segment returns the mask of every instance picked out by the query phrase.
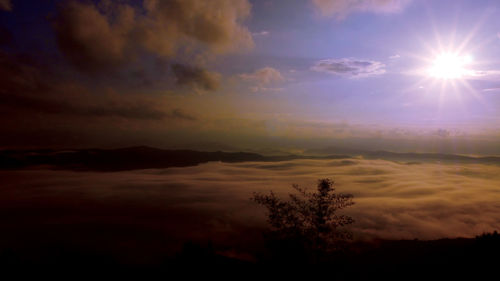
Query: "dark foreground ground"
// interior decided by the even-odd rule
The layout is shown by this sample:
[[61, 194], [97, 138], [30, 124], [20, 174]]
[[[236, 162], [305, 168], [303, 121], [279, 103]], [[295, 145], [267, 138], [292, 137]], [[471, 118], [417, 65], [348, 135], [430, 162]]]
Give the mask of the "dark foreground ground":
[[254, 260], [246, 260], [228, 257], [217, 253], [217, 249], [208, 242], [202, 243], [186, 242], [180, 251], [150, 264], [138, 263], [122, 263], [110, 255], [67, 245], [39, 245], [29, 249], [4, 247], [0, 252], [0, 266], [3, 274], [14, 274], [18, 276], [42, 276], [61, 277], [69, 280], [83, 278], [103, 277], [145, 279], [156, 277], [171, 279], [178, 273], [185, 277], [193, 275], [223, 275], [239, 279], [247, 277], [264, 278], [270, 277], [279, 278], [301, 275], [313, 277], [321, 275], [330, 280], [469, 280], [478, 280], [482, 279], [497, 280], [500, 275], [500, 235], [493, 233], [469, 239], [463, 238], [426, 241], [413, 240], [358, 242], [352, 243], [343, 251], [329, 255], [316, 262], [306, 262], [304, 257], [290, 248], [280, 246], [256, 249]]

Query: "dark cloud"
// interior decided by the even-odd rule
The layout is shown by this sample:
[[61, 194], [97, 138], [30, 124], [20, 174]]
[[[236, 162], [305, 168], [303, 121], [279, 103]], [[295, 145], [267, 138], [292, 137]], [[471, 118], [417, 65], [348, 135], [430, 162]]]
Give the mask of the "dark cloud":
[[2, 86], [0, 90], [0, 106], [2, 110], [16, 112], [25, 116], [30, 112], [36, 114], [59, 114], [69, 116], [104, 117], [118, 117], [130, 119], [155, 120], [168, 119], [179, 119], [194, 121], [195, 117], [179, 109], [168, 110], [160, 109], [161, 104], [145, 96], [131, 95], [122, 95], [114, 93], [90, 93], [87, 88], [77, 83], [65, 80], [60, 76], [56, 79], [50, 69], [30, 56], [26, 55], [11, 54], [0, 51], [0, 82]]
[[178, 108], [173, 110], [169, 113], [166, 115], [170, 118], [177, 119], [181, 119], [191, 121], [196, 121], [197, 119], [196, 117], [190, 114], [185, 112], [184, 110]]
[[158, 109], [151, 103], [142, 101], [138, 98], [134, 99], [126, 99], [106, 101], [100, 101], [101, 105], [81, 104], [74, 104], [69, 101], [60, 100], [60, 101], [30, 96], [5, 95], [0, 102], [0, 106], [8, 107], [11, 109], [30, 110], [37, 113], [58, 114], [73, 116], [100, 117], [119, 117], [129, 119], [150, 120], [173, 119], [192, 121], [198, 120], [194, 116], [179, 109], [174, 109], [170, 111], [163, 111]]
[[7, 28], [0, 24], [0, 47], [12, 45], [13, 41], [13, 36], [12, 34]]
[[0, 0], [0, 10], [9, 11], [13, 10], [12, 9], [12, 4], [10, 0]]
[[25, 109], [35, 111], [39, 113], [49, 113], [53, 114], [70, 112], [70, 113], [74, 114], [73, 108], [70, 109], [70, 107], [67, 103], [63, 102], [54, 101], [28, 95], [20, 96], [22, 95], [4, 95], [0, 102], [0, 106], [7, 107], [10, 109]]
[[0, 94], [16, 95], [25, 94], [31, 94], [46, 90], [50, 88], [51, 74], [51, 69], [31, 56], [26, 54], [12, 54], [0, 50], [0, 81], [2, 86], [0, 89]]
[[208, 71], [204, 69], [196, 67], [179, 64], [172, 65], [172, 70], [177, 80], [177, 84], [182, 85], [189, 85], [193, 86], [197, 89], [205, 90], [210, 91], [216, 90], [219, 86], [219, 82], [220, 76], [218, 73]]
[[59, 11], [54, 23], [58, 44], [61, 50], [72, 63], [81, 70], [88, 71], [100, 71], [118, 66], [132, 59], [129, 39], [128, 37], [135, 25], [135, 12], [129, 5], [119, 5], [112, 21], [109, 15], [105, 14], [92, 4], [75, 1], [69, 1], [60, 7]]
[[89, 72], [106, 70], [129, 63], [144, 52], [164, 58], [171, 58], [176, 56], [181, 49], [183, 53], [197, 54], [209, 51], [214, 54], [237, 51], [253, 47], [253, 42], [251, 34], [241, 23], [250, 13], [251, 5], [245, 0], [232, 1], [228, 0], [221, 0], [208, 2], [201, 0], [185, 0], [159, 1], [145, 0], [144, 5], [144, 10], [118, 1], [106, 1], [97, 6], [89, 2], [69, 1], [62, 5], [55, 19], [54, 24], [59, 46], [68, 59], [81, 70]]
[[319, 61], [311, 68], [314, 71], [350, 77], [364, 77], [371, 76], [380, 75], [385, 73], [385, 66], [383, 63], [375, 61], [350, 58], [345, 58], [341, 59], [327, 59]]
[[121, 104], [117, 105], [111, 104], [107, 106], [99, 107], [78, 108], [73, 112], [76, 114], [86, 115], [90, 116], [99, 117], [113, 117], [113, 116], [126, 118], [137, 119], [142, 119], [159, 120], [164, 118], [168, 116], [165, 112], [158, 110], [151, 106], [132, 103], [134, 104]]

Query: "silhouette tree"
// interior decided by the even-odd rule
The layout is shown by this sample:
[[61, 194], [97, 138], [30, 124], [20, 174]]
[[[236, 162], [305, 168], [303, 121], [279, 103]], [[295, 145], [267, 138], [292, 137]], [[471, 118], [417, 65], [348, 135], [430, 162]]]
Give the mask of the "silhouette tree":
[[319, 255], [339, 249], [342, 242], [352, 238], [351, 233], [340, 228], [355, 222], [351, 217], [344, 215], [338, 215], [337, 211], [354, 204], [352, 194], [345, 194], [335, 193], [334, 182], [329, 179], [319, 179], [316, 192], [309, 192], [306, 188], [302, 188], [295, 184], [292, 186], [297, 192], [297, 194], [289, 194], [290, 200], [285, 201], [277, 197], [272, 191], [267, 195], [256, 193], [253, 194], [252, 200], [267, 208], [268, 222], [271, 226], [271, 230], [266, 237], [285, 243], [287, 248], [292, 248], [296, 251], [301, 251], [307, 255], [312, 253], [316, 260]]

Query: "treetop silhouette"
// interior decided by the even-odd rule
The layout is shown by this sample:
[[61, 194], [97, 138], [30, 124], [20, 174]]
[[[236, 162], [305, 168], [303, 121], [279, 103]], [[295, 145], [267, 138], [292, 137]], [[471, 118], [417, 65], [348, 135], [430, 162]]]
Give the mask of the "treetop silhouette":
[[252, 200], [261, 205], [265, 206], [267, 209], [268, 222], [272, 228], [271, 233], [275, 239], [290, 240], [298, 241], [306, 251], [310, 250], [317, 251], [329, 251], [338, 249], [340, 242], [352, 238], [351, 233], [340, 228], [355, 222], [350, 216], [336, 214], [338, 210], [345, 208], [354, 204], [352, 200], [353, 196], [349, 194], [336, 193], [333, 181], [327, 178], [318, 180], [316, 192], [309, 192], [306, 188], [302, 188], [295, 184], [292, 186], [298, 193], [289, 195], [290, 200], [285, 201], [277, 197], [272, 191], [267, 195], [256, 192], [253, 195]]

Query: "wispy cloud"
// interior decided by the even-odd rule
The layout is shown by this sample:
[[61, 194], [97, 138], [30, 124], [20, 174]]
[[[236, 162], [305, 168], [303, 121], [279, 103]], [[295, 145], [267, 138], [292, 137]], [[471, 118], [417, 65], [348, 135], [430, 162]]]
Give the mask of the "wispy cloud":
[[377, 61], [359, 59], [351, 58], [344, 58], [340, 59], [327, 59], [319, 61], [310, 69], [314, 71], [321, 72], [353, 78], [357, 78], [380, 75], [385, 73], [385, 64]]
[[394, 13], [402, 11], [411, 0], [355, 0], [357, 1], [349, 0], [312, 0], [319, 13], [324, 16], [333, 16], [339, 19], [345, 18], [348, 14], [356, 12], [388, 13]]
[[483, 92], [500, 92], [500, 88], [485, 88], [487, 89], [482, 89]]
[[259, 69], [254, 72], [250, 73], [244, 73], [237, 76], [243, 81], [250, 82], [257, 85], [251, 87], [252, 92], [265, 91], [281, 91], [281, 88], [271, 87], [267, 87], [270, 85], [275, 85], [283, 82], [286, 80], [279, 70], [271, 67], [266, 67]]
[[258, 36], [262, 37], [270, 35], [270, 32], [266, 30], [262, 30], [264, 31], [257, 32], [253, 32], [252, 35], [254, 36]]

